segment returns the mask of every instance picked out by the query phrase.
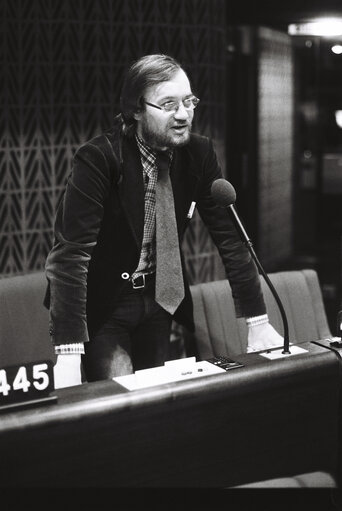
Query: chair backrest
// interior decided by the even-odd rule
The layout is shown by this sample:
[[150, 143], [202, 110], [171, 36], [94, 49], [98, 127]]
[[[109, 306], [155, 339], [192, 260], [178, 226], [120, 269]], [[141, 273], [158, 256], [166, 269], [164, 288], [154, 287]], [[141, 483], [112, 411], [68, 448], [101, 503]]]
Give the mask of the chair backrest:
[[[194, 305], [194, 317], [196, 329], [194, 338], [196, 355], [201, 359], [206, 359], [216, 355], [231, 356], [246, 352], [247, 342], [247, 326], [244, 318], [236, 318], [235, 309], [230, 286], [227, 279], [190, 286]], [[267, 274], [282, 301], [288, 319], [290, 342], [299, 343], [322, 339], [331, 337], [318, 278], [316, 271], [311, 269], [286, 271]], [[275, 299], [264, 278], [261, 276], [262, 287], [271, 324], [283, 335], [283, 325], [281, 315]]]
[[49, 337], [49, 325], [48, 312], [43, 303], [47, 283], [44, 271], [23, 275], [0, 278], [0, 367], [4, 367], [43, 360], [50, 360], [55, 361], [55, 357]]
[[[44, 271], [29, 274], [4, 278], [0, 279], [0, 367], [41, 360], [56, 360], [49, 338], [48, 327], [48, 312], [43, 303], [46, 287], [46, 279]], [[234, 305], [228, 280], [222, 280], [191, 286], [194, 308], [196, 355], [203, 359], [216, 355], [233, 356], [246, 351], [247, 341], [247, 328], [244, 318], [236, 318]], [[273, 273], [269, 277], [278, 293], [285, 308], [289, 324], [290, 341], [298, 343], [326, 338], [331, 336], [324, 308], [321, 290], [316, 271], [304, 270]], [[272, 324], [282, 334], [283, 326], [279, 310], [272, 294], [262, 276], [261, 278], [262, 286], [268, 313]]]

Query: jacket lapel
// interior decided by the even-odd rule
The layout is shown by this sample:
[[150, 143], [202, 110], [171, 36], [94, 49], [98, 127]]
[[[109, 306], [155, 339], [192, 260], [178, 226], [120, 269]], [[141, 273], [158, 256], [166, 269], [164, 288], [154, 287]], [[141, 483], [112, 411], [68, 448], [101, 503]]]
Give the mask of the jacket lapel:
[[123, 162], [122, 177], [119, 183], [119, 195], [121, 199], [121, 203], [124, 210], [136, 242], [140, 251], [143, 237], [144, 223], [144, 195], [143, 174], [139, 151], [134, 139], [129, 139], [126, 137], [122, 137], [122, 152]]
[[199, 180], [198, 169], [195, 161], [188, 145], [181, 148], [176, 148], [171, 169], [171, 179], [173, 190], [175, 205], [175, 209], [178, 227], [180, 230], [187, 219], [187, 215], [192, 201], [195, 200]]

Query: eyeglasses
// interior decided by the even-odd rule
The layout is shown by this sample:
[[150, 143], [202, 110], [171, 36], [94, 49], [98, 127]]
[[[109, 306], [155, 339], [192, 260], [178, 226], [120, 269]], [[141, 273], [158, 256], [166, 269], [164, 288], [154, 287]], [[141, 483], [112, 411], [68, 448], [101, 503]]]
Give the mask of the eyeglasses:
[[165, 112], [170, 113], [176, 113], [180, 107], [180, 103], [183, 103], [184, 108], [187, 110], [194, 110], [200, 101], [200, 99], [194, 96], [191, 97], [180, 101], [168, 101], [161, 105], [157, 105], [146, 101], [144, 99], [144, 103], [157, 109], [162, 110]]

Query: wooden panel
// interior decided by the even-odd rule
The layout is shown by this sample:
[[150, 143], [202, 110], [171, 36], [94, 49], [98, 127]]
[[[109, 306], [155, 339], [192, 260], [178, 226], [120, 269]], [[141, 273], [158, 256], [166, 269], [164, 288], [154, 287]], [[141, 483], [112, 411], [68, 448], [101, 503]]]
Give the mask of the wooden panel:
[[293, 220], [292, 216], [293, 204], [293, 119], [294, 105], [293, 62], [291, 42], [288, 35], [281, 32], [261, 27], [258, 31], [258, 150], [258, 256], [268, 272], [277, 270], [282, 263], [288, 261], [293, 254], [293, 242], [292, 238]]

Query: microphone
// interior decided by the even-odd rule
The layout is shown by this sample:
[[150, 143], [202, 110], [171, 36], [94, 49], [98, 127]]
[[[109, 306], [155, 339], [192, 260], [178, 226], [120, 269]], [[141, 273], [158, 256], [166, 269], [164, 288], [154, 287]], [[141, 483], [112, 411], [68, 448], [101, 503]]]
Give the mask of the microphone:
[[211, 194], [216, 204], [220, 207], [229, 209], [243, 238], [245, 243], [251, 254], [257, 266], [262, 274], [272, 293], [280, 310], [284, 328], [284, 345], [282, 353], [285, 354], [290, 354], [289, 345], [289, 331], [287, 317], [282, 303], [278, 294], [264, 269], [263, 268], [255, 253], [252, 242], [248, 236], [242, 224], [234, 207], [234, 204], [236, 200], [236, 193], [234, 188], [230, 182], [222, 178], [214, 180], [211, 187]]

